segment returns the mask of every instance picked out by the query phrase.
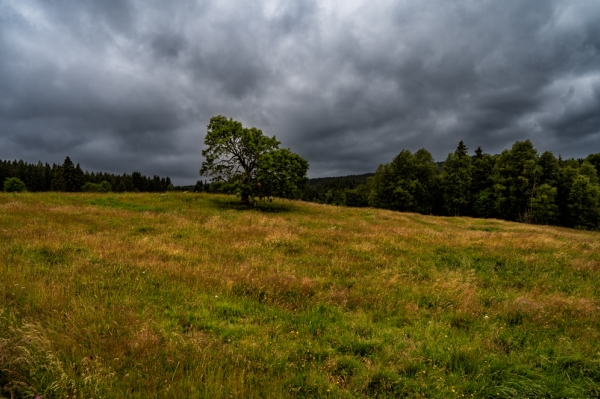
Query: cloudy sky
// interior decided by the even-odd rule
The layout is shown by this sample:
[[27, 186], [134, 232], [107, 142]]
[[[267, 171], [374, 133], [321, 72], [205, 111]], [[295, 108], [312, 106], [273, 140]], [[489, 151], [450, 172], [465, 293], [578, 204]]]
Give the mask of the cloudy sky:
[[461, 139], [473, 150], [479, 145], [488, 153], [498, 153], [516, 140], [531, 139], [540, 151], [550, 150], [565, 157], [581, 157], [600, 150], [600, 1], [592, 0], [368, 0], [282, 1], [176, 0], [0, 0], [0, 158], [61, 163], [67, 155], [88, 170], [168, 175], [179, 185], [197, 181], [206, 126], [211, 116], [221, 114], [259, 128], [310, 161], [310, 177], [331, 176], [372, 172], [380, 162], [388, 162], [402, 149], [428, 148], [437, 160], [443, 160]]

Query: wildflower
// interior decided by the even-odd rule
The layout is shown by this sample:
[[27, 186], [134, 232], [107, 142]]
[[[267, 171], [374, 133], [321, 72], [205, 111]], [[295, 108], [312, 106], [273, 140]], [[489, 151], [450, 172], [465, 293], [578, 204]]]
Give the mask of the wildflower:
[[215, 295], [215, 298], [218, 298], [218, 295]]
[[486, 315], [485, 314], [484, 319], [488, 319], [490, 317]]

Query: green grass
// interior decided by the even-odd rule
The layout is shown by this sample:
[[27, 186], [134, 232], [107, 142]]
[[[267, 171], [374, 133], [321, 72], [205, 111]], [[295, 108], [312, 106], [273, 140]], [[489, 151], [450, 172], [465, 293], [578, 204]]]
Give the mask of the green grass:
[[87, 398], [309, 398], [484, 397], [488, 398], [557, 397], [587, 397], [600, 395], [600, 233], [468, 218], [449, 218], [281, 201], [245, 208], [234, 197], [196, 194], [21, 194], [0, 194], [0, 397]]

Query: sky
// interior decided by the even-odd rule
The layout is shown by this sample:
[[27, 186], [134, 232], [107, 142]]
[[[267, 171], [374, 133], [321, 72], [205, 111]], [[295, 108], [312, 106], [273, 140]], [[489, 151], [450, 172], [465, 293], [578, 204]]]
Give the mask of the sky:
[[0, 0], [0, 158], [62, 163], [67, 155], [86, 170], [168, 175], [176, 185], [194, 184], [199, 177], [205, 131], [211, 117], [221, 114], [257, 128], [310, 161], [309, 177], [335, 176], [373, 172], [380, 163], [387, 163], [402, 150], [428, 149], [439, 162], [463, 139], [472, 152], [480, 145], [486, 153], [499, 153], [518, 140], [531, 139], [540, 153], [549, 150], [564, 157], [582, 157], [600, 151], [600, 0], [368, 0], [277, 1], [183, 0]]

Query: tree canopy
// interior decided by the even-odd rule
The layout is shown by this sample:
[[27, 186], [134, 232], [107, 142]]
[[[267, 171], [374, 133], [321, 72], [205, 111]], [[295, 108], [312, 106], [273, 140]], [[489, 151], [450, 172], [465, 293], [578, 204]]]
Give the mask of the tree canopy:
[[208, 125], [204, 143], [207, 147], [201, 152], [205, 159], [200, 170], [200, 175], [210, 177], [213, 183], [219, 183], [224, 191], [238, 193], [241, 197], [242, 202], [249, 203], [251, 199], [275, 196], [286, 198], [298, 198], [304, 185], [308, 182], [306, 175], [309, 165], [305, 159], [287, 149], [280, 149], [276, 137], [265, 136], [261, 130], [254, 127], [244, 128], [241, 122], [219, 115], [212, 118]]

